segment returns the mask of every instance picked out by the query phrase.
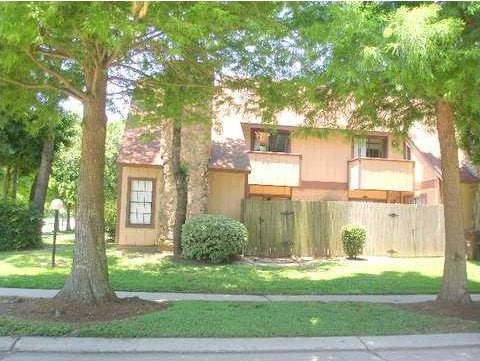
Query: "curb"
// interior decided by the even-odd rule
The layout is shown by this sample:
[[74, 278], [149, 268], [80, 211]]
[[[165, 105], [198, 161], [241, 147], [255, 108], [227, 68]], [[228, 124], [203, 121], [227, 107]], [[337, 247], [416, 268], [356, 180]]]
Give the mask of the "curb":
[[13, 348], [18, 339], [19, 338], [9, 337], [0, 337], [0, 352], [11, 351]]
[[48, 352], [89, 353], [135, 353], [139, 352], [178, 353], [186, 354], [193, 353], [227, 353], [276, 352], [367, 351], [446, 348], [453, 347], [480, 347], [480, 333], [461, 333], [453, 334], [411, 335], [379, 336], [323, 337], [263, 338], [154, 338], [122, 339], [70, 337], [22, 337], [18, 339], [10, 337], [0, 337], [0, 350], [16, 352]]

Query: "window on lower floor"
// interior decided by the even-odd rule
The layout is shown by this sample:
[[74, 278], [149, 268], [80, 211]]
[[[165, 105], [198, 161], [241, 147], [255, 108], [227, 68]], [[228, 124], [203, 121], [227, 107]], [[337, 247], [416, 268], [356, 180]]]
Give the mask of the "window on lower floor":
[[128, 220], [128, 225], [153, 226], [153, 219], [152, 215], [153, 213], [154, 191], [154, 179], [133, 179], [130, 179], [129, 188]]

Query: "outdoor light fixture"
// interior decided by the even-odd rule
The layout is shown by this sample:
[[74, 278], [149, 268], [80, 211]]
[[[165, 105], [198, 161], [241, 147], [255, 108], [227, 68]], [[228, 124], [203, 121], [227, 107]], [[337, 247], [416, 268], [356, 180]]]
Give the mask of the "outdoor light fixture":
[[52, 258], [52, 268], [55, 267], [55, 263], [56, 243], [56, 234], [58, 230], [59, 210], [63, 208], [63, 203], [61, 199], [55, 199], [51, 201], [50, 205], [50, 209], [54, 211], [55, 216], [54, 221], [53, 239]]

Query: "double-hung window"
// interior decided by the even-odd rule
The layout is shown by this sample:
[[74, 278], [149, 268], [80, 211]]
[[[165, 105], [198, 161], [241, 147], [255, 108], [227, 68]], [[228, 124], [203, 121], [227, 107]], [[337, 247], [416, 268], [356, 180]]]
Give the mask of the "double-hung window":
[[154, 179], [143, 179], [131, 178], [129, 181], [129, 191], [128, 224], [132, 226], [153, 226], [153, 215], [154, 193]]

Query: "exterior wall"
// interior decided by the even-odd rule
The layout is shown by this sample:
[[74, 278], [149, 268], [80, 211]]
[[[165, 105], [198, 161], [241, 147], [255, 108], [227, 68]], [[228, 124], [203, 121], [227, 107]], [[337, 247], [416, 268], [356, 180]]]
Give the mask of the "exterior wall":
[[437, 205], [442, 203], [440, 181], [438, 175], [429, 163], [425, 159], [416, 147], [414, 145], [411, 149], [411, 155], [412, 159], [415, 163], [415, 197], [421, 200], [421, 202], [430, 205]]
[[292, 137], [291, 142], [291, 152], [302, 155], [301, 176], [301, 181], [331, 182], [340, 183], [345, 185], [348, 181], [347, 168], [347, 161], [352, 158], [351, 140], [340, 134], [335, 134], [324, 138], [317, 138], [313, 137], [301, 138]]
[[464, 229], [475, 229], [474, 210], [474, 206], [475, 194], [477, 186], [476, 184], [466, 183], [460, 183], [460, 193], [462, 202], [463, 212], [463, 217]]
[[333, 201], [344, 201], [348, 200], [347, 190], [337, 189], [331, 189], [309, 188], [300, 188], [292, 188], [292, 200], [314, 201], [318, 200]]
[[389, 134], [391, 135], [388, 135], [388, 158], [393, 159], [397, 159], [401, 160], [405, 159], [405, 143], [403, 139], [397, 138], [393, 135]]
[[442, 204], [440, 185], [440, 181], [436, 180], [433, 187], [418, 189], [415, 192], [415, 197], [420, 199], [422, 204], [431, 205], [435, 205]]
[[250, 198], [258, 198], [262, 199], [267, 198], [286, 198], [290, 199], [292, 194], [292, 187], [286, 186], [278, 186], [260, 185], [256, 185], [249, 185], [248, 193]]
[[208, 212], [215, 214], [222, 214], [233, 218], [239, 220], [241, 219], [241, 205], [242, 201], [245, 197], [246, 187], [246, 173], [236, 172], [218, 171], [210, 170], [209, 175], [210, 192], [208, 202]]
[[[163, 187], [163, 172], [161, 166], [152, 166], [148, 167], [138, 166], [120, 166], [119, 209], [117, 229], [117, 242], [121, 245], [131, 245], [138, 246], [158, 244], [160, 233], [160, 219], [158, 210], [160, 205], [161, 192]], [[128, 190], [129, 178], [151, 178], [156, 180], [156, 186], [154, 200], [154, 204], [153, 227], [136, 227], [127, 225], [127, 207], [129, 199]]]

